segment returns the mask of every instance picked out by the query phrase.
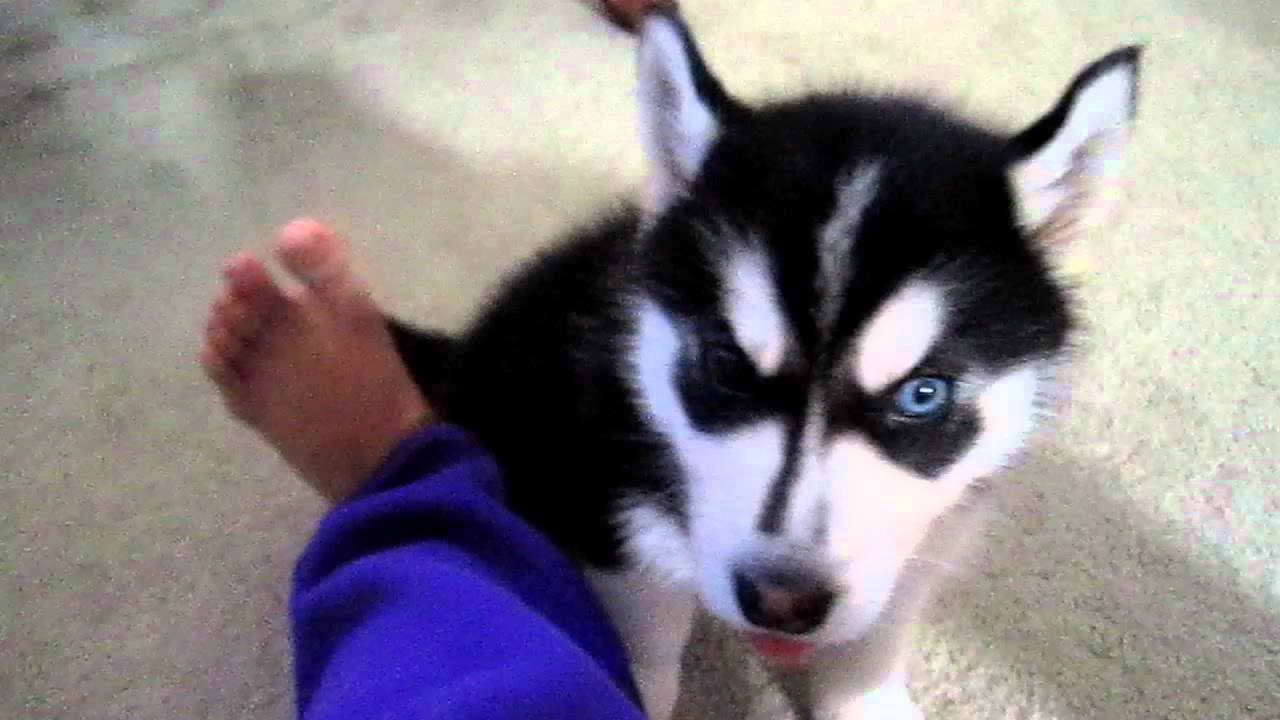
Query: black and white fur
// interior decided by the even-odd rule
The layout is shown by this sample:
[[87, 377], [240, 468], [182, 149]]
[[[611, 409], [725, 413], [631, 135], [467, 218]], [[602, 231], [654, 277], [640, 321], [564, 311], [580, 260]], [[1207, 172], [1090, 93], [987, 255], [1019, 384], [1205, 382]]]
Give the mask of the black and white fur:
[[651, 177], [644, 209], [622, 212], [572, 236], [516, 273], [467, 333], [452, 339], [392, 324], [399, 346], [417, 379], [450, 420], [474, 432], [504, 467], [511, 505], [584, 565], [628, 644], [649, 715], [666, 719], [676, 701], [680, 657], [697, 607], [746, 632], [803, 640], [815, 649], [797, 686], [802, 713], [824, 719], [920, 717], [904, 685], [904, 632], [925, 597], [932, 563], [950, 546], [988, 481], [1021, 450], [1037, 420], [1074, 328], [1071, 298], [1048, 267], [1049, 248], [1079, 223], [1121, 155], [1135, 109], [1138, 50], [1123, 48], [1087, 67], [1049, 114], [1015, 137], [981, 128], [920, 99], [833, 93], [751, 107], [730, 96], [710, 72], [674, 9], [652, 12], [640, 29], [638, 108]]

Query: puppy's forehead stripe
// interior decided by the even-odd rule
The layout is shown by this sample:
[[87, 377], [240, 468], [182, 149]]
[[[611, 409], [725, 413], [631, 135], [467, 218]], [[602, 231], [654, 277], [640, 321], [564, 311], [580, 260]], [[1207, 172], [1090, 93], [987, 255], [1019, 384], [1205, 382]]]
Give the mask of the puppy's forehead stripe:
[[852, 357], [855, 381], [867, 392], [880, 392], [904, 377], [924, 358], [943, 331], [946, 310], [944, 293], [941, 288], [919, 281], [910, 281], [886, 300], [869, 319], [854, 344]]
[[723, 279], [724, 287], [723, 309], [736, 341], [762, 374], [769, 375], [776, 373], [781, 366], [788, 348], [790, 335], [773, 276], [763, 255], [755, 249], [736, 250], [728, 265]]
[[829, 335], [837, 320], [851, 272], [851, 257], [853, 240], [864, 213], [876, 195], [881, 172], [880, 161], [869, 161], [856, 166], [843, 177], [836, 193], [836, 204], [832, 215], [820, 232], [818, 240], [818, 253], [819, 267], [816, 281], [818, 324], [824, 334]]
[[804, 417], [792, 425], [788, 434], [785, 462], [774, 479], [767, 499], [758, 521], [758, 529], [764, 534], [776, 534], [783, 530], [792, 495], [798, 483], [802, 482], [805, 475], [813, 475], [817, 457], [821, 454], [821, 441], [824, 431], [825, 399], [814, 393], [810, 398]]

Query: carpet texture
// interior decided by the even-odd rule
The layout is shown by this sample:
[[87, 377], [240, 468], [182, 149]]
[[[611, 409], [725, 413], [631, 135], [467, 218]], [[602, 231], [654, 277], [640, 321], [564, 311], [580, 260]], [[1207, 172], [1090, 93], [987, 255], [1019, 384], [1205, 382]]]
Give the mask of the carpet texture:
[[[289, 568], [322, 508], [269, 452], [223, 414], [192, 360], [220, 257], [243, 245], [261, 248], [274, 225], [303, 212], [330, 219], [350, 235], [386, 306], [409, 318], [457, 327], [500, 274], [565, 228], [639, 187], [642, 172], [630, 95], [632, 40], [571, 0], [336, 1], [16, 0], [0, 5], [0, 553], [0, 716], [10, 718], [281, 718], [291, 713], [284, 604]], [[686, 14], [726, 85], [748, 98], [839, 86], [919, 88], [1011, 130], [1045, 110], [1081, 65], [1122, 43], [1147, 42], [1139, 124], [1112, 224], [1080, 242], [1065, 260], [1086, 301], [1088, 328], [1069, 405], [1024, 466], [1005, 480], [984, 551], [936, 603], [913, 664], [915, 692], [931, 718], [1258, 720], [1280, 718], [1280, 380], [1280, 242], [1276, 227], [1280, 133], [1280, 29], [1266, 3], [1222, 0], [888, 2], [685, 0]], [[729, 638], [704, 628], [689, 655], [680, 719], [785, 718], [777, 697]]]

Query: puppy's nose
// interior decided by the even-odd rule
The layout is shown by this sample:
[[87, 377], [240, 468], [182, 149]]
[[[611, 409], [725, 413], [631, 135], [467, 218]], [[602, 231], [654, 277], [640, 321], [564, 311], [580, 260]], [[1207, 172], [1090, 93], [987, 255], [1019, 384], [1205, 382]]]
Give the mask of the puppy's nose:
[[773, 573], [767, 571], [735, 570], [732, 577], [736, 599], [747, 621], [761, 628], [798, 635], [813, 631], [827, 618], [835, 598], [835, 593], [819, 579], [805, 575]]

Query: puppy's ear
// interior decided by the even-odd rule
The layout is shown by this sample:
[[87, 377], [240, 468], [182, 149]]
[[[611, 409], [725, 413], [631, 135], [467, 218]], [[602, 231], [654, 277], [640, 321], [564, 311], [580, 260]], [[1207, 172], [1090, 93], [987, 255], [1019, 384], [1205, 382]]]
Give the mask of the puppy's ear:
[[655, 214], [664, 210], [683, 194], [698, 176], [708, 153], [720, 135], [729, 116], [738, 108], [703, 61], [687, 27], [673, 6], [662, 5], [646, 15], [639, 28], [640, 42], [638, 57], [638, 100], [641, 137], [649, 164], [649, 210]]
[[1037, 122], [1014, 138], [1011, 145], [1012, 159], [1009, 173], [1022, 224], [1033, 232], [1069, 227], [1090, 219], [1105, 207], [1107, 185], [1118, 173], [1131, 130], [1135, 113], [1141, 48], [1133, 46], [1116, 50], [1086, 67], [1075, 79], [1054, 108]]

